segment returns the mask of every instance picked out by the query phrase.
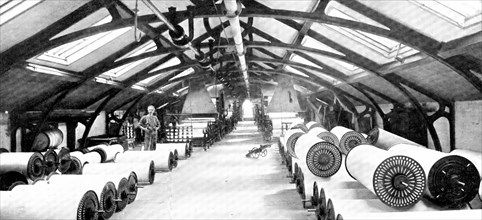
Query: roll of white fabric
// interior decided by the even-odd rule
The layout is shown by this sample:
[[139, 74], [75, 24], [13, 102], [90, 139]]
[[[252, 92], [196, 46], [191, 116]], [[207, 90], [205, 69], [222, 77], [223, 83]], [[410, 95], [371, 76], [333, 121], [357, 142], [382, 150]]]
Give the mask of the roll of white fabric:
[[[427, 202], [423, 201], [423, 200], [417, 203], [412, 206], [401, 209], [393, 207], [388, 206], [379, 200], [377, 199], [362, 199], [350, 200], [331, 198], [335, 212], [341, 214], [343, 217], [363, 213], [379, 213], [377, 214], [386, 213], [395, 213], [403, 211], [405, 213], [410, 213], [417, 212], [421, 215], [423, 215], [423, 212], [432, 211], [442, 211], [447, 209], [444, 207], [436, 206]], [[394, 219], [405, 219], [403, 216], [397, 216], [400, 217]], [[464, 209], [468, 209], [468, 206], [464, 206]], [[460, 217], [455, 219], [461, 219]], [[435, 218], [429, 218], [432, 219], [437, 219]], [[462, 209], [458, 211], [463, 211]], [[392, 219], [391, 217], [387, 219]]]
[[115, 185], [112, 181], [107, 179], [101, 175], [94, 176], [90, 175], [52, 175], [47, 180], [50, 185], [60, 191], [78, 190], [82, 191], [93, 190], [97, 194], [99, 201], [99, 206], [103, 212], [98, 214], [103, 218], [108, 219], [113, 215], [117, 208], [117, 203], [115, 202], [117, 195], [117, 190]]
[[[119, 164], [109, 163], [104, 163], [102, 164], [91, 164], [85, 167], [83, 175], [95, 175], [114, 176], [118, 176], [127, 179], [126, 188], [126, 195], [121, 196], [127, 196], [128, 203], [132, 203], [136, 199], [137, 193], [138, 178], [135, 169], [125, 169], [125, 166], [119, 170]], [[125, 208], [125, 205], [124, 205], [119, 208]], [[149, 184], [147, 182], [140, 184]], [[137, 165], [132, 166], [137, 168]], [[142, 171], [137, 171], [140, 172]]]
[[88, 164], [84, 165], [83, 172], [84, 175], [89, 175], [98, 174], [96, 175], [120, 174], [127, 178], [133, 173], [135, 174], [138, 184], [153, 184], [155, 175], [154, 167], [154, 163], [151, 159], [150, 161], [146, 161], [133, 163], [110, 163], [92, 164]]
[[336, 135], [335, 135], [329, 131], [321, 127], [315, 127], [308, 132], [308, 134], [316, 136], [333, 144], [338, 147], [339, 145], [339, 140]]
[[320, 177], [328, 177], [334, 175], [340, 168], [342, 160], [341, 153], [335, 145], [313, 135], [305, 134], [300, 136], [296, 142], [294, 147], [295, 157], [302, 161], [302, 166], [307, 168], [313, 175]]
[[406, 144], [422, 146], [414, 142], [387, 131], [381, 128], [376, 127], [371, 130], [370, 130], [368, 134], [367, 141], [369, 144], [373, 145], [382, 149], [388, 150], [389, 149], [393, 146], [399, 144]]
[[315, 121], [311, 121], [307, 123], [306, 124], [306, 128], [307, 126], [308, 130], [310, 130], [317, 127], [323, 127], [321, 124]]
[[42, 154], [35, 152], [17, 152], [11, 153], [0, 153], [0, 174], [4, 174], [13, 171], [20, 173], [32, 180], [34, 180], [43, 176], [45, 172], [45, 163]]
[[174, 166], [174, 162], [175, 162], [173, 154], [169, 149], [160, 148], [159, 150], [153, 151], [126, 151], [122, 154], [117, 157], [115, 163], [128, 163], [145, 162], [150, 160], [154, 161], [155, 167], [155, 171], [171, 171]]
[[401, 155], [396, 155], [371, 145], [359, 145], [350, 151], [346, 158], [346, 169], [350, 175], [379, 197], [381, 201], [389, 206], [398, 207], [405, 207], [410, 206], [418, 202], [422, 195], [425, 188], [425, 173], [421, 166], [413, 159], [409, 157]]
[[396, 144], [389, 149], [389, 152], [396, 154], [404, 155], [414, 159], [421, 165], [427, 175], [426, 178], [427, 186], [424, 193], [441, 203], [456, 204], [460, 204], [469, 202], [477, 195], [477, 191], [480, 181], [480, 176], [477, 169], [470, 161], [463, 157], [428, 149], [419, 145], [401, 144]]
[[190, 151], [189, 153], [188, 143], [163, 143], [161, 144], [156, 144], [156, 151], [161, 150], [165, 148], [172, 150], [170, 151], [177, 150], [179, 159], [186, 159], [190, 157]]
[[339, 147], [340, 151], [344, 154], [346, 154], [352, 149], [359, 145], [367, 143], [366, 140], [360, 133], [350, 129], [341, 126], [337, 126], [333, 128], [332, 128], [330, 132], [332, 133], [338, 138], [339, 142]]
[[452, 220], [456, 219], [473, 220], [481, 220], [481, 210], [443, 210], [441, 211], [435, 211], [413, 212], [408, 211], [392, 212], [364, 213], [358, 213], [342, 214], [343, 220], [381, 220], [394, 219], [417, 220], [435, 220], [433, 219], [442, 220]]
[[72, 190], [60, 191], [54, 187], [44, 187], [40, 190], [0, 191], [0, 219], [25, 219], [54, 220], [77, 219], [83, 220], [90, 219], [98, 219], [98, 211], [100, 210], [98, 197], [94, 191], [90, 190], [86, 191], [82, 190]]

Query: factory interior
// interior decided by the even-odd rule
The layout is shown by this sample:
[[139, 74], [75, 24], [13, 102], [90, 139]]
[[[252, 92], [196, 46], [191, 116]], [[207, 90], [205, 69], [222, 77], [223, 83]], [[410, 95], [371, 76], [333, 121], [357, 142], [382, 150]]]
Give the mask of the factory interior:
[[337, 220], [371, 220], [394, 219], [423, 220], [482, 219], [482, 0], [112, 0], [0, 0], [0, 219], [90, 220], [105, 219], [140, 219]]

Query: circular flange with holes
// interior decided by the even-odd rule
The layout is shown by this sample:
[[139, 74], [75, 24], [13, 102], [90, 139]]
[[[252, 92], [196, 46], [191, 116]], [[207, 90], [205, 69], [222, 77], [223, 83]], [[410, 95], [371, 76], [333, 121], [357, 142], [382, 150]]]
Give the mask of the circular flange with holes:
[[339, 141], [336, 135], [328, 131], [326, 132], [322, 132], [318, 134], [317, 133], [317, 137], [333, 144], [336, 146], [339, 146]]
[[347, 154], [350, 150], [359, 145], [362, 144], [366, 143], [366, 139], [363, 136], [363, 135], [355, 131], [349, 131], [342, 136], [339, 142], [340, 150], [343, 154]]
[[83, 196], [80, 202], [79, 203], [77, 210], [77, 219], [82, 220], [91, 220], [98, 219], [98, 212], [100, 208], [98, 198], [95, 192], [91, 190], [88, 190]]
[[300, 136], [304, 135], [306, 133], [300, 132], [297, 132], [293, 133], [289, 136], [288, 137], [286, 143], [286, 148], [289, 155], [289, 156], [294, 157], [296, 158], [295, 149], [296, 142]]
[[425, 173], [420, 164], [411, 158], [406, 156], [396, 155], [386, 159], [377, 167], [373, 176], [373, 187], [376, 194], [382, 202], [391, 207], [407, 207], [412, 205], [419, 201], [425, 189]]
[[121, 178], [117, 185], [117, 191], [116, 200], [117, 198], [116, 205], [116, 211], [121, 211], [127, 206], [128, 202], [128, 183], [129, 185], [127, 178], [123, 177], [124, 178]]
[[309, 149], [306, 155], [306, 160], [307, 166], [311, 173], [319, 177], [329, 177], [335, 174], [339, 169], [341, 165], [342, 161], [342, 157], [340, 152], [336, 146], [330, 143], [326, 142], [318, 142]]

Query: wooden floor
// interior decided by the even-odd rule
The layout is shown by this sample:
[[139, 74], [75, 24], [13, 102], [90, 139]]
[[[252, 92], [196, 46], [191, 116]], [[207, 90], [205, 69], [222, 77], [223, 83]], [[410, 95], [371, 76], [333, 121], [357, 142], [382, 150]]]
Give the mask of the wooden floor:
[[295, 190], [294, 185], [289, 183], [285, 166], [281, 164], [281, 160], [276, 143], [269, 148], [267, 156], [256, 159], [244, 157], [250, 149], [264, 143], [260, 134], [252, 121], [239, 122], [236, 130], [226, 136], [222, 141], [218, 142], [206, 151], [196, 148], [191, 159], [179, 161], [178, 167], [171, 172], [156, 174], [155, 183], [139, 190], [136, 201], [128, 206], [122, 211], [115, 214], [111, 219], [277, 219], [289, 219], [312, 220], [316, 219], [315, 215], [303, 209], [299, 195]]

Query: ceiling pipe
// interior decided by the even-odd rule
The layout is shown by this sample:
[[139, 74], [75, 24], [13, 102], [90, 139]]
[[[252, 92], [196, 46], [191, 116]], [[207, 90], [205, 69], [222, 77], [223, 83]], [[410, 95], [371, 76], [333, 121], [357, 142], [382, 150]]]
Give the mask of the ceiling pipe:
[[240, 26], [239, 15], [241, 12], [242, 8], [241, 4], [239, 0], [224, 0], [224, 13], [228, 19], [230, 23], [231, 32], [233, 37], [237, 54], [239, 58], [240, 63], [240, 67], [246, 85], [247, 91], [248, 99], [250, 99], [249, 85], [248, 74], [248, 70], [246, 61], [244, 48], [241, 28]]
[[198, 59], [200, 63], [203, 68], [209, 68], [213, 70], [211, 65], [206, 60], [204, 53], [197, 49], [192, 45], [189, 37], [185, 33], [182, 27], [176, 24], [174, 24], [166, 17], [162, 13], [150, 0], [142, 0], [145, 5], [167, 26], [169, 30], [169, 34], [174, 44], [179, 47], [185, 47], [189, 49], [194, 52], [196, 59]]

